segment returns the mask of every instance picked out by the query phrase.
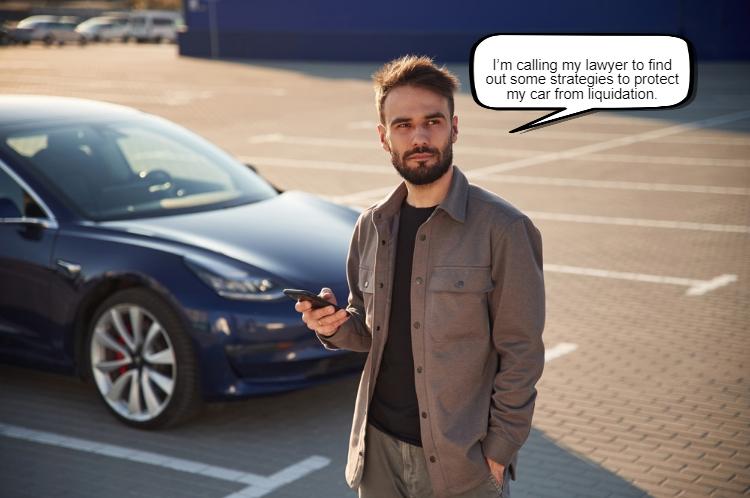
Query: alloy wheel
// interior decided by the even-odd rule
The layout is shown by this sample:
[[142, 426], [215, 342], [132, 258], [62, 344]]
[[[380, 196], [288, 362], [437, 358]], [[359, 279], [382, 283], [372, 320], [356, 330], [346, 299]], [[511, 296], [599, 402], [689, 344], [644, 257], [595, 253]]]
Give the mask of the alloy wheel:
[[102, 397], [117, 414], [131, 422], [145, 422], [157, 418], [168, 405], [173, 395], [177, 378], [177, 364], [175, 351], [167, 332], [159, 321], [146, 308], [133, 304], [117, 304], [101, 314], [94, 327], [90, 342], [90, 355], [91, 369], [98, 389]]

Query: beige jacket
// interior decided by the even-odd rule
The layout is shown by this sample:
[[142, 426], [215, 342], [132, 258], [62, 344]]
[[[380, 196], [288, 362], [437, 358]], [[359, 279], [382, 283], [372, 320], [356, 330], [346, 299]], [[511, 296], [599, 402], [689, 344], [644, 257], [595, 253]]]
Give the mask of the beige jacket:
[[[484, 456], [510, 467], [511, 477], [515, 479], [516, 456], [529, 434], [536, 395], [535, 386], [545, 365], [542, 338], [545, 314], [541, 234], [527, 217], [497, 195], [471, 184], [455, 165], [448, 195], [418, 231], [414, 249], [411, 291], [412, 342], [417, 400], [421, 414], [421, 437], [435, 496], [439, 498], [468, 491], [488, 478], [489, 471]], [[367, 415], [388, 333], [399, 211], [407, 192], [404, 182], [383, 201], [363, 211], [356, 224], [349, 251], [347, 269], [350, 292], [347, 309], [353, 316], [330, 337], [318, 336], [327, 348], [369, 352], [359, 387], [351, 431], [346, 478], [352, 488], [358, 487], [363, 472]]]

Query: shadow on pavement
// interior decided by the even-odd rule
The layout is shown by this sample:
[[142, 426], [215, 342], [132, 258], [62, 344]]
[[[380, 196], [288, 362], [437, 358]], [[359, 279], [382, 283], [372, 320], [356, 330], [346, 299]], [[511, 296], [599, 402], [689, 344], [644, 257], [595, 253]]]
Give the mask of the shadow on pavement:
[[[350, 497], [355, 495], [346, 487], [343, 477], [348, 439], [358, 379], [354, 376], [305, 390], [232, 402], [209, 404], [197, 418], [179, 428], [155, 432], [139, 431], [121, 425], [109, 415], [93, 391], [93, 386], [68, 377], [15, 367], [0, 365], [0, 422], [170, 455], [210, 464], [251, 471], [263, 475], [269, 475], [314, 453], [331, 459], [331, 465], [300, 481], [293, 482], [266, 496], [273, 498], [303, 496]], [[535, 428], [519, 457], [518, 481], [511, 482], [513, 498], [630, 498], [651, 496], [610, 471], [559, 445]], [[13, 442], [17, 453], [33, 443]], [[2, 449], [4, 445], [0, 437], [0, 461], [10, 457]], [[46, 451], [54, 452], [59, 450], [50, 446]], [[98, 457], [91, 455], [93, 466]]]

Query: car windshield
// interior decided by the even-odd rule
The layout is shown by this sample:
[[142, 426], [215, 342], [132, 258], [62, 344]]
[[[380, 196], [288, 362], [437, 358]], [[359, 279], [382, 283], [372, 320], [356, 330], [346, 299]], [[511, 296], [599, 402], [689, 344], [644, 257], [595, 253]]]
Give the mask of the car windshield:
[[4, 153], [22, 163], [78, 212], [87, 218], [98, 221], [147, 217], [217, 209], [264, 200], [276, 195], [275, 189], [251, 170], [198, 136], [162, 119], [143, 117], [132, 121], [70, 124], [54, 127], [27, 128], [5, 134], [0, 145]]

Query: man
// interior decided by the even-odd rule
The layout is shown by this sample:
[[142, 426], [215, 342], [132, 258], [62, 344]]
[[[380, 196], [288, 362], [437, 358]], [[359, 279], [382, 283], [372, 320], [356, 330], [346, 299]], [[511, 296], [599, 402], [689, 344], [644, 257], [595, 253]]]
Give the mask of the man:
[[[501, 198], [467, 182], [465, 175], [452, 163], [452, 145], [458, 137], [458, 118], [454, 114], [455, 76], [426, 57], [406, 56], [386, 64], [374, 76], [380, 142], [405, 181], [381, 202], [365, 210], [356, 223], [348, 256], [347, 271], [350, 293], [347, 309], [335, 312], [332, 306], [314, 310], [302, 300], [295, 307], [326, 347], [369, 352], [359, 387], [354, 416], [346, 475], [347, 483], [365, 498], [420, 497], [509, 497], [509, 477], [515, 479], [516, 455], [529, 434], [536, 393], [535, 385], [543, 370], [544, 293], [541, 236], [529, 219]], [[335, 304], [337, 298], [325, 287], [320, 296]]]

